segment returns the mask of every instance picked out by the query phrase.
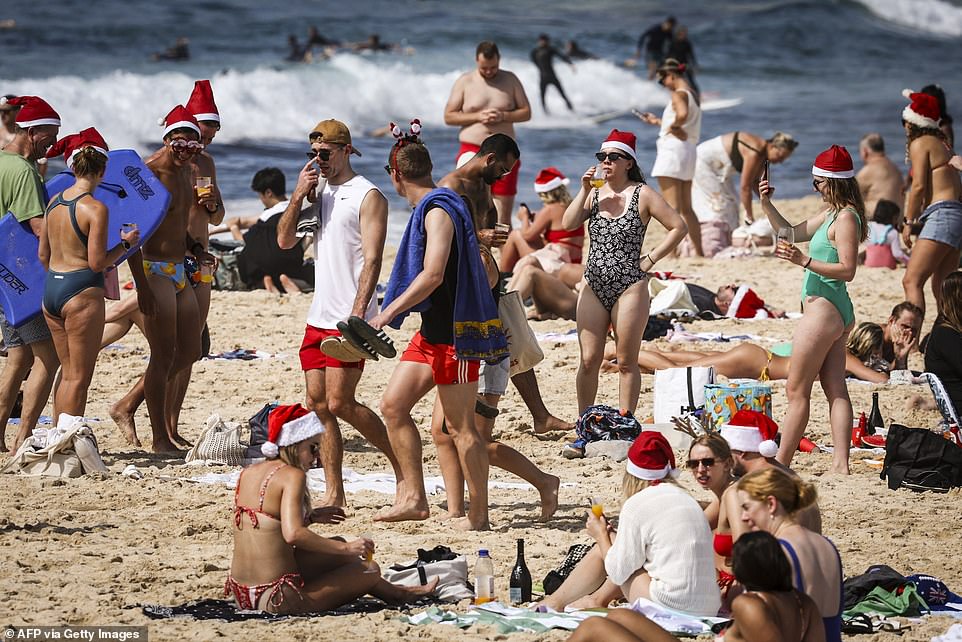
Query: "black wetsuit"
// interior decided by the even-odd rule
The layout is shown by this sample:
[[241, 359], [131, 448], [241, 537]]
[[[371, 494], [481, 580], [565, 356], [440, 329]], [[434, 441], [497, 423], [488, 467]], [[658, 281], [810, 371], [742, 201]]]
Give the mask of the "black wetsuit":
[[545, 113], [549, 113], [545, 101], [546, 88], [550, 85], [554, 85], [559, 91], [569, 110], [574, 111], [571, 103], [567, 97], [555, 73], [552, 62], [555, 56], [567, 63], [571, 64], [570, 58], [549, 44], [550, 45], [540, 45], [531, 51], [530, 58], [538, 69], [540, 76], [540, 89], [541, 103]]
[[644, 45], [648, 59], [652, 59], [659, 65], [664, 61], [666, 48], [671, 41], [672, 37], [672, 31], [664, 31], [661, 26], [662, 23], [658, 23], [640, 35], [637, 46], [640, 51]]

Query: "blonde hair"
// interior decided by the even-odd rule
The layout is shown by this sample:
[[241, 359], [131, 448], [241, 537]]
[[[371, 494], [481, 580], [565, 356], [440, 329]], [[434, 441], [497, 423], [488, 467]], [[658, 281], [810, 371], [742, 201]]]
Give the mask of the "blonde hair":
[[868, 236], [868, 226], [865, 220], [865, 207], [859, 186], [855, 178], [837, 178], [821, 177], [824, 181], [820, 191], [833, 210], [839, 212], [849, 206], [858, 213], [859, 242], [864, 242]]
[[775, 467], [769, 467], [746, 474], [737, 483], [737, 489], [746, 492], [753, 500], [760, 501], [773, 496], [789, 515], [793, 515], [799, 511], [813, 505], [817, 500], [817, 491], [814, 485], [805, 482]]
[[[300, 444], [304, 443], [303, 439], [302, 441], [279, 448], [278, 460], [297, 469], [302, 470], [299, 463], [298, 451]], [[305, 479], [304, 494], [302, 500], [306, 514], [312, 510], [312, 501], [308, 485]]]
[[[634, 495], [646, 489], [652, 485], [652, 481], [641, 479], [626, 471], [624, 474], [622, 484], [623, 500], [627, 500]], [[658, 482], [660, 483], [672, 483], [677, 485], [676, 481], [670, 474]]]
[[770, 146], [783, 148], [791, 152], [800, 144], [789, 134], [780, 131], [776, 131], [773, 136], [766, 141]]
[[865, 363], [872, 359], [874, 353], [882, 348], [884, 340], [884, 330], [877, 324], [869, 322], [860, 322], [853, 330], [848, 339], [846, 346], [847, 351], [853, 355], [862, 362]]
[[566, 206], [573, 200], [565, 184], [546, 192], [541, 192], [537, 194], [543, 203], [548, 204], [560, 203]]

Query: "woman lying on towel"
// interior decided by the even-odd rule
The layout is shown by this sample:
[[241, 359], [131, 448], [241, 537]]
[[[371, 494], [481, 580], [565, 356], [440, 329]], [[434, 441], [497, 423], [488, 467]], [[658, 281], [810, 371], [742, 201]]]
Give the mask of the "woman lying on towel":
[[620, 515], [619, 529], [616, 537], [605, 515], [588, 514], [586, 529], [597, 545], [575, 568], [558, 589], [543, 602], [557, 611], [568, 605], [583, 607], [607, 606], [608, 602], [622, 596], [631, 601], [643, 597], [663, 606], [696, 616], [715, 616], [721, 604], [712, 554], [712, 536], [708, 521], [699, 504], [675, 482], [674, 454], [668, 440], [658, 432], [643, 431], [629, 449], [623, 484], [625, 500]]
[[[734, 600], [732, 611], [733, 623], [727, 631], [716, 639], [720, 642], [758, 642], [772, 640], [785, 640], [807, 642], [824, 642], [826, 638], [817, 608], [812, 599], [792, 586], [792, 571], [787, 558], [776, 538], [767, 532], [755, 532], [744, 535], [733, 547], [733, 572], [746, 591]], [[594, 617], [586, 619], [569, 638], [569, 642], [586, 642], [594, 640], [606, 640], [610, 642], [680, 642], [677, 638], [643, 615], [631, 609], [612, 609], [606, 617]]]
[[[653, 374], [655, 370], [691, 366], [714, 366], [716, 373], [729, 378], [748, 378], [762, 381], [787, 379], [790, 357], [780, 356], [756, 344], [741, 343], [726, 351], [675, 351], [639, 350], [638, 362], [642, 373]], [[878, 324], [862, 322], [850, 333], [845, 354], [847, 375], [865, 381], [876, 383], [888, 382], [889, 376], [882, 354], [884, 332]], [[603, 370], [607, 372], [617, 371], [616, 355], [612, 345], [606, 349]]]
[[267, 460], [242, 470], [235, 491], [233, 559], [224, 594], [233, 596], [239, 609], [287, 614], [316, 612], [334, 609], [367, 594], [395, 603], [404, 603], [432, 593], [438, 579], [424, 586], [409, 588], [392, 585], [383, 579], [377, 566], [372, 560], [375, 543], [362, 537], [349, 542], [316, 534], [308, 526], [314, 523], [334, 524], [346, 519], [342, 509], [335, 507], [312, 508], [305, 472], [318, 460], [322, 425], [315, 414], [296, 405], [277, 407], [269, 416], [268, 442], [261, 447]]

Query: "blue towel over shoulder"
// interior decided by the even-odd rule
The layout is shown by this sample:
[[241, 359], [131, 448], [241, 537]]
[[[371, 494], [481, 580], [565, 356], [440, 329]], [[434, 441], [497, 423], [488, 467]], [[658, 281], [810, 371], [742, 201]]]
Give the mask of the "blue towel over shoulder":
[[[449, 188], [437, 188], [426, 195], [416, 206], [403, 235], [382, 305], [382, 310], [408, 288], [414, 279], [423, 269], [426, 240], [424, 221], [426, 213], [438, 206], [450, 215], [455, 228], [455, 243], [458, 250], [458, 276], [454, 306], [454, 346], [458, 358], [464, 360], [480, 360], [496, 362], [508, 356], [508, 344], [494, 299], [488, 286], [471, 215], [461, 197]], [[409, 312], [422, 312], [430, 308], [430, 299], [425, 300], [400, 314], [389, 324], [395, 328], [399, 328]]]

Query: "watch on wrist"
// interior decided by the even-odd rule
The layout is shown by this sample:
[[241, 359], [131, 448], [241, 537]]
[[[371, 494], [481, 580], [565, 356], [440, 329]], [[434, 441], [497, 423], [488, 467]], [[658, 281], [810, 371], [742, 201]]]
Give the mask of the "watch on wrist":
[[130, 243], [126, 240], [121, 239], [121, 244], [125, 251], [130, 249], [132, 247]]

